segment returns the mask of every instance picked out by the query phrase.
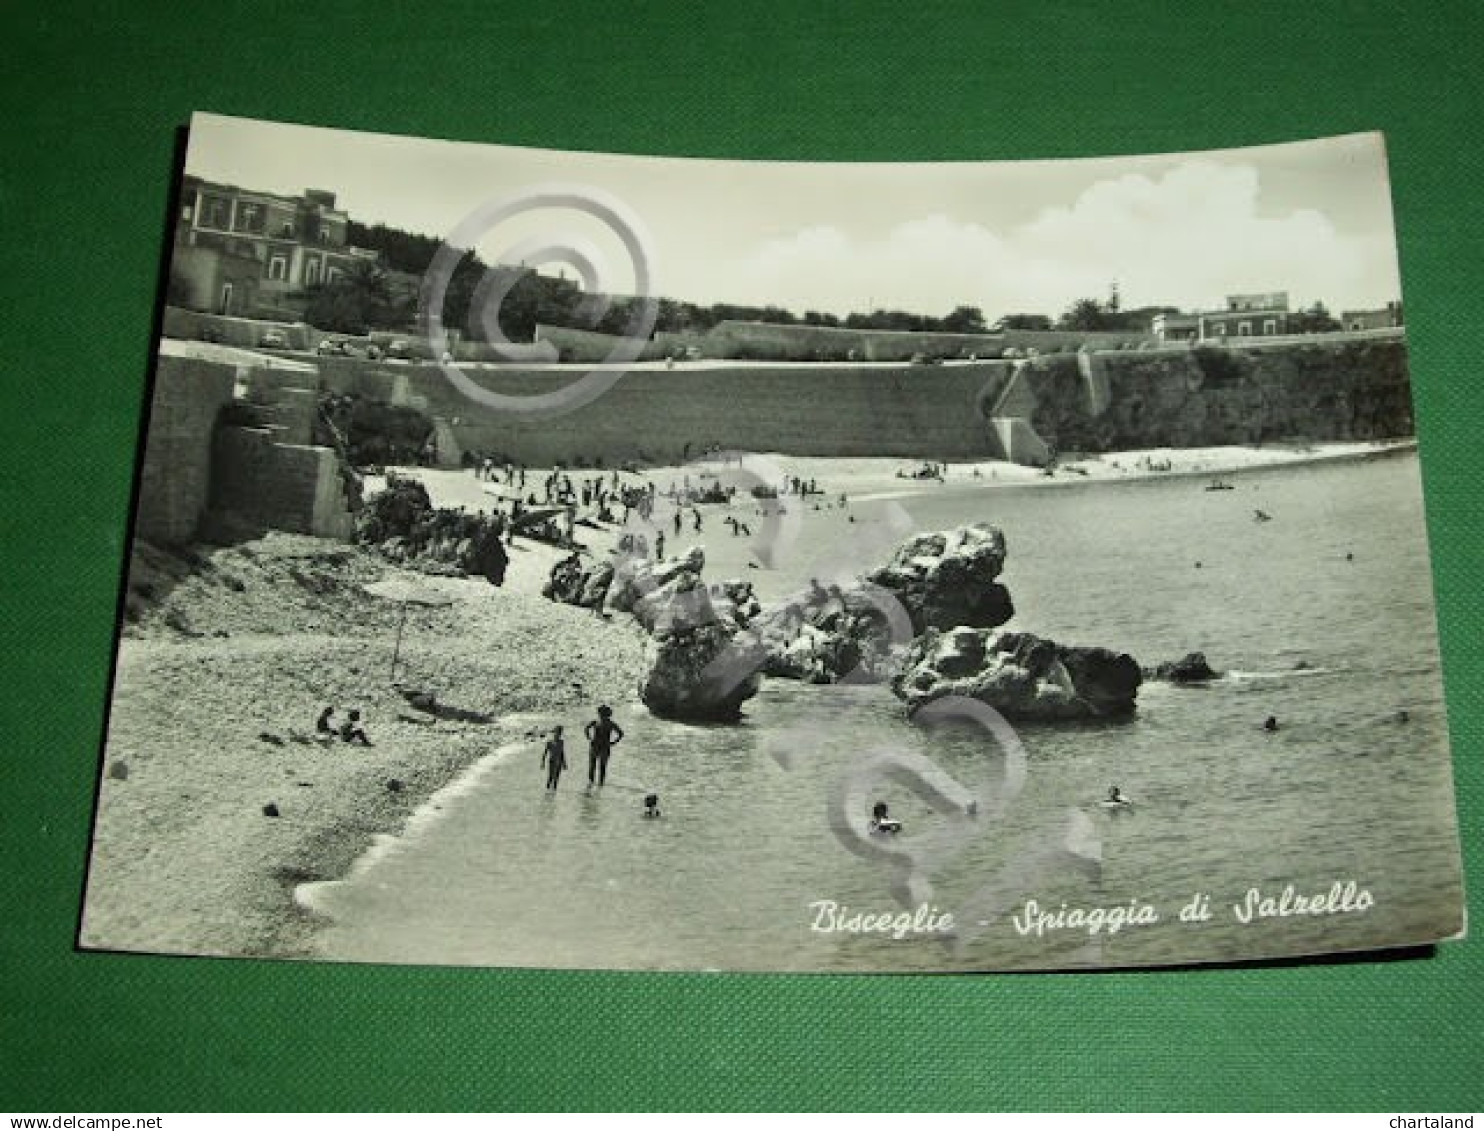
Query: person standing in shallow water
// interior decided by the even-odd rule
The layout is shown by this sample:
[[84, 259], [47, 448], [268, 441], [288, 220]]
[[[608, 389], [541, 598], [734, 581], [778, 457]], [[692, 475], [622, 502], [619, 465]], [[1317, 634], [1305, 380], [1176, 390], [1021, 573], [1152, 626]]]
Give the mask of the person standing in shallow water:
[[561, 726], [556, 726], [543, 751], [542, 764], [547, 771], [546, 790], [554, 792], [557, 788], [560, 776], [567, 764]]
[[598, 710], [598, 719], [589, 722], [585, 729], [590, 748], [589, 785], [604, 785], [606, 777], [606, 767], [613, 748], [624, 738], [624, 732], [612, 719], [612, 708], [603, 704]]

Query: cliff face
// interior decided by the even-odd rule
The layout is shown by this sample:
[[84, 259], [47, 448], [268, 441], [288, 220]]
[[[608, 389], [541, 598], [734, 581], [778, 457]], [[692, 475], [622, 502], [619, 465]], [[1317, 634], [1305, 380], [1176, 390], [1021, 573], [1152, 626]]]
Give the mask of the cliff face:
[[1405, 342], [1394, 339], [1240, 348], [1200, 347], [1184, 351], [1102, 353], [1080, 360], [1076, 355], [1053, 355], [1026, 361], [1019, 374], [1036, 401], [1028, 419], [1038, 435], [1059, 450], [1102, 451], [1158, 446], [1187, 447], [1293, 440], [1373, 440], [1412, 435], [1414, 427]]

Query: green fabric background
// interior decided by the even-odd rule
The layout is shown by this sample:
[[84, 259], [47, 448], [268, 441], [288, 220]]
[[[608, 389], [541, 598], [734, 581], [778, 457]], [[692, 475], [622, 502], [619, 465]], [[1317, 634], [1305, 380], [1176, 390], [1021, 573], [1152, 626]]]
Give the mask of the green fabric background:
[[1484, 942], [1445, 945], [1430, 960], [1085, 976], [875, 977], [668, 976], [386, 968], [77, 954], [73, 948], [174, 139], [193, 109], [398, 133], [623, 152], [794, 159], [993, 159], [1223, 147], [1382, 128], [1389, 138], [1467, 867], [1477, 880], [1484, 806], [1479, 496], [1481, 36], [1484, 6], [1466, 2], [1021, 3], [755, 5], [484, 3], [390, 6], [320, 0], [312, 4], [28, 4], [8, 9], [3, 46], [4, 127], [0, 419], [5, 674], [0, 689], [0, 1108], [45, 1111], [268, 1108], [569, 1107], [1459, 1109], [1484, 1107]]

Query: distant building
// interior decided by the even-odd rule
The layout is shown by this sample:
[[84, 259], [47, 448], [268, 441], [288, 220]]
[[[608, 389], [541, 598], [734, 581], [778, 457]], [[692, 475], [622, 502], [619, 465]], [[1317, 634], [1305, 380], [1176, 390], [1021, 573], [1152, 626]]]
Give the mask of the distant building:
[[1279, 336], [1288, 333], [1290, 317], [1288, 292], [1261, 293], [1230, 295], [1224, 310], [1198, 314], [1198, 338], [1202, 340], [1225, 340], [1230, 338]]
[[1151, 334], [1161, 341], [1188, 341], [1198, 339], [1200, 332], [1200, 315], [1162, 312], [1153, 316], [1151, 320]]
[[1404, 315], [1401, 302], [1393, 301], [1381, 309], [1358, 311], [1346, 311], [1341, 314], [1340, 321], [1343, 329], [1347, 331], [1357, 331], [1400, 327], [1404, 325]]
[[292, 197], [211, 182], [189, 175], [183, 178], [172, 268], [174, 301], [198, 310], [253, 317], [302, 318], [306, 289], [335, 280], [359, 262], [377, 262], [378, 252], [347, 245], [348, 215], [335, 207], [335, 193], [312, 189]]

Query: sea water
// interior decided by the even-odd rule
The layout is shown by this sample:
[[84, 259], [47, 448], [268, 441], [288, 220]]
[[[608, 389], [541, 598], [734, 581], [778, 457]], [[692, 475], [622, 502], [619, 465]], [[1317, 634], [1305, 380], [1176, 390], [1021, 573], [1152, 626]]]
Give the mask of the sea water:
[[[920, 531], [985, 520], [1003, 528], [1010, 551], [1003, 578], [1019, 611], [1009, 628], [1128, 652], [1147, 665], [1200, 649], [1226, 677], [1201, 688], [1146, 682], [1131, 721], [1015, 727], [1019, 754], [976, 723], [926, 731], [908, 724], [888, 688], [767, 681], [738, 725], [689, 726], [652, 719], [639, 704], [618, 705], [627, 737], [614, 754], [606, 787], [587, 791], [584, 743], [569, 742], [572, 765], [555, 795], [545, 793], [538, 741], [487, 762], [466, 788], [435, 800], [436, 816], [341, 883], [318, 886], [312, 902], [327, 918], [317, 944], [324, 956], [350, 960], [601, 968], [827, 970], [1009, 969], [1220, 961], [1402, 945], [1455, 931], [1461, 882], [1430, 576], [1415, 455], [1242, 473], [1231, 491], [1206, 491], [1200, 478], [928, 491], [896, 502]], [[841, 785], [864, 760], [886, 753], [926, 759], [981, 802], [977, 814], [940, 811], [906, 779], [881, 779], [849, 804], [885, 799], [905, 829], [873, 858], [840, 826]], [[1113, 783], [1134, 803], [1125, 810], [1099, 805]], [[661, 819], [640, 815], [647, 792], [661, 795]], [[863, 527], [887, 517], [863, 502], [854, 509]], [[575, 736], [585, 718], [559, 718]]]

